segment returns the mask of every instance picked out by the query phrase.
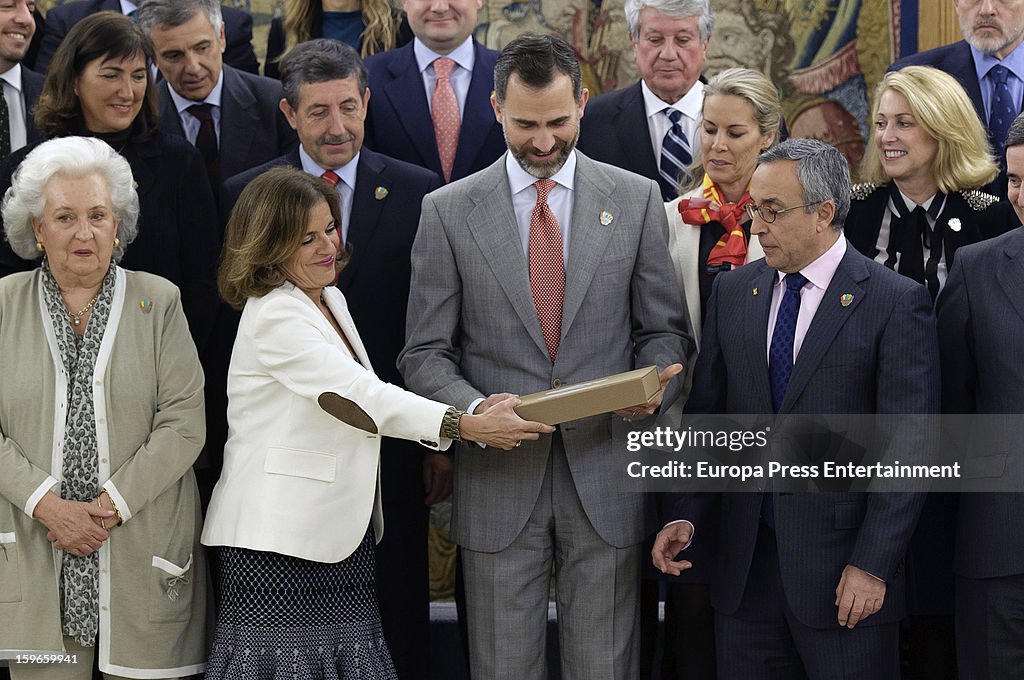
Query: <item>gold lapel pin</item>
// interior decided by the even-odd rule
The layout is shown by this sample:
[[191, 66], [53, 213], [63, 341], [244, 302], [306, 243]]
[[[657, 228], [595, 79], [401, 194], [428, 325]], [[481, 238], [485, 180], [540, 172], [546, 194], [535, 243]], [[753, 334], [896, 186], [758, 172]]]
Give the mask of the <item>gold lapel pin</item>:
[[842, 307], [847, 307], [854, 301], [854, 297], [851, 293], [845, 293], [840, 296], [840, 303]]
[[758, 296], [759, 292], [759, 289], [756, 287], [752, 289], [752, 292], [753, 296]]
[[374, 191], [374, 196], [376, 200], [382, 200], [388, 196], [389, 191], [386, 187], [382, 186], [377, 186]]
[[141, 299], [139, 302], [139, 307], [144, 313], [149, 314], [152, 310], [153, 304], [151, 300], [147, 299]]
[[604, 226], [608, 226], [614, 219], [612, 214], [606, 211], [601, 211], [599, 218], [600, 223]]

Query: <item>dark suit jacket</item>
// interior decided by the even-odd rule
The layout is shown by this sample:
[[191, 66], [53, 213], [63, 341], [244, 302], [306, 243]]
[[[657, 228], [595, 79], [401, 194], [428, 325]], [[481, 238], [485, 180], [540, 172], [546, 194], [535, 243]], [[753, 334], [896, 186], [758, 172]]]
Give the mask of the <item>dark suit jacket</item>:
[[[945, 251], [947, 267], [951, 266], [955, 254], [960, 247], [1002, 234], [1016, 225], [1016, 219], [1011, 205], [1005, 201], [998, 201], [997, 197], [980, 192], [968, 192], [970, 200], [964, 192], [951, 192], [946, 199], [946, 204], [939, 219], [947, 223], [954, 218], [960, 220], [960, 231], [946, 230]], [[855, 185], [845, 232], [849, 242], [860, 252], [872, 260], [876, 255], [876, 246], [883, 218], [888, 205], [889, 196], [888, 185], [865, 185]]]
[[[588, 104], [582, 121], [578, 145], [582, 151], [592, 158], [641, 175], [660, 183], [658, 165], [651, 142], [640, 81], [631, 86], [601, 95]], [[666, 202], [672, 199], [663, 195]]]
[[37, 7], [32, 12], [35, 24], [35, 31], [25, 56], [21, 62], [23, 66], [34, 70], [36, 61], [42, 41], [42, 36], [45, 30], [45, 20]]
[[[371, 96], [366, 123], [365, 145], [380, 153], [426, 168], [443, 177], [432, 120], [421, 76], [411, 43], [403, 47], [366, 58]], [[455, 181], [489, 166], [507, 150], [501, 126], [495, 118], [489, 99], [494, 86], [493, 72], [498, 53], [481, 45], [474, 38], [475, 61], [460, 128], [460, 135], [450, 181]]]
[[[940, 388], [937, 339], [927, 289], [848, 248], [803, 341], [779, 414], [920, 414], [937, 412]], [[858, 626], [895, 622], [904, 616], [904, 589], [901, 564], [924, 500], [924, 494], [833, 492], [784, 494], [773, 494], [780, 573], [787, 602], [800, 622], [824, 630], [836, 627], [835, 591], [845, 565], [852, 564], [887, 581], [884, 608]], [[693, 413], [767, 414], [773, 413], [766, 352], [767, 324], [776, 272], [762, 260], [717, 276], [704, 323], [703, 338], [687, 411]], [[742, 602], [759, 527], [762, 499], [758, 493], [721, 494], [720, 564], [712, 588], [712, 605], [723, 614], [733, 614]], [[672, 518], [699, 517], [700, 509], [693, 506], [707, 495], [676, 495]], [[847, 292], [854, 298], [845, 308], [838, 301]]]
[[42, 141], [44, 137], [36, 126], [33, 109], [42, 89], [45, 78], [40, 74], [28, 69], [23, 64], [22, 73], [22, 84], [26, 113], [27, 146], [32, 146]]
[[[891, 64], [887, 70], [894, 71], [910, 65], [932, 66], [953, 76], [961, 83], [972, 102], [983, 125], [988, 128], [981, 88], [969, 44], [964, 39], [954, 43], [905, 57]], [[993, 182], [986, 186], [985, 190], [999, 197], [1006, 196], [1007, 180], [1004, 159], [998, 159], [1001, 167], [1000, 174]], [[989, 141], [993, 149], [1001, 149], [1004, 140], [995, 140], [989, 133]]]
[[[278, 106], [283, 95], [280, 83], [274, 80], [250, 74], [224, 64], [223, 71], [224, 84], [222, 90], [219, 153], [221, 177], [229, 178], [266, 162], [285, 153], [297, 143], [297, 136]], [[168, 82], [164, 80], [159, 84], [161, 129], [169, 134], [185, 138], [180, 118], [170, 94]]]
[[[343, 292], [376, 374], [383, 380], [401, 386], [405, 385], [396, 367], [396, 359], [405, 342], [405, 316], [409, 293], [411, 249], [417, 230], [423, 196], [442, 184], [437, 174], [374, 152], [363, 147], [360, 154], [348, 235], [351, 259], [339, 277], [338, 286]], [[424, 494], [421, 475], [422, 450], [418, 444], [387, 438], [382, 443], [382, 482], [385, 502], [411, 499], [422, 507]], [[290, 153], [229, 179], [225, 184], [222, 203], [226, 215], [234, 205], [242, 190], [253, 178], [274, 167], [285, 166], [301, 168], [297, 145]], [[387, 190], [386, 195], [378, 200], [379, 186]]]
[[[943, 411], [949, 413], [1016, 414], [1024, 412], [1024, 363], [1020, 359], [1024, 325], [1024, 231], [1018, 228], [997, 238], [961, 248], [937, 304], [937, 311], [943, 371]], [[960, 499], [954, 569], [959, 575], [974, 578], [988, 578], [1024, 574], [1024, 493], [963, 493]], [[1015, 474], [1019, 480], [1024, 464], [1017, 427], [1008, 432], [995, 427], [994, 431], [972, 432], [969, 450], [978, 454], [964, 463], [965, 475], [973, 478]]]
[[[220, 242], [215, 203], [200, 156], [192, 146], [183, 140], [159, 134], [143, 142], [130, 142], [120, 151], [131, 167], [139, 195], [140, 211], [137, 237], [127, 248], [121, 265], [127, 269], [150, 272], [166, 278], [181, 289], [183, 308], [189, 323], [190, 332], [202, 358], [213, 329], [218, 307], [215, 279]], [[34, 268], [39, 262], [19, 259], [4, 240], [0, 247], [0, 276]], [[33, 147], [29, 146], [11, 154], [0, 166], [0, 194], [10, 187], [13, 172]]]
[[[285, 49], [286, 39], [282, 17], [274, 17], [271, 22], [268, 34], [267, 49], [265, 57], [264, 75], [273, 78], [279, 78], [279, 60]], [[401, 47], [412, 41], [414, 36], [404, 13], [397, 9], [393, 9], [393, 20], [398, 24], [396, 36], [396, 48]], [[312, 7], [313, 13], [310, 30], [310, 39], [315, 39], [323, 37], [323, 27], [322, 6], [320, 2], [313, 2]]]
[[[34, 65], [35, 70], [44, 73], [63, 38], [76, 23], [87, 16], [100, 11], [112, 11], [121, 14], [121, 7], [118, 0], [77, 0], [52, 7], [47, 11], [44, 31]], [[241, 70], [255, 74], [259, 73], [259, 64], [252, 46], [252, 16], [247, 12], [227, 6], [222, 6], [226, 45], [223, 62]]]

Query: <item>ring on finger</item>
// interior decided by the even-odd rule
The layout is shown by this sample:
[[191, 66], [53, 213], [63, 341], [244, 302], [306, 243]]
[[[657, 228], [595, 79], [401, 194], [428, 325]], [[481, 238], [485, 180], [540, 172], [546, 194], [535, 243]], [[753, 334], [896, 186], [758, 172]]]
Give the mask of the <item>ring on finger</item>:
[[522, 440], [518, 440], [515, 444], [514, 446], [517, 447], [521, 446]]

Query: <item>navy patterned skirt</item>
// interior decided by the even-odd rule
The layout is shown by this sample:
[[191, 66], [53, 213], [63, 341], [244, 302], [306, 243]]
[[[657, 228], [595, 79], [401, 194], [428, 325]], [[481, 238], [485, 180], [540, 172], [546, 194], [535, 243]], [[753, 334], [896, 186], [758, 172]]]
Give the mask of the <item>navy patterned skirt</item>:
[[396, 680], [396, 673], [382, 634], [374, 586], [374, 536], [371, 528], [354, 553], [340, 563], [320, 563], [275, 553], [221, 546], [215, 549], [219, 596], [216, 632], [206, 676], [207, 680]]

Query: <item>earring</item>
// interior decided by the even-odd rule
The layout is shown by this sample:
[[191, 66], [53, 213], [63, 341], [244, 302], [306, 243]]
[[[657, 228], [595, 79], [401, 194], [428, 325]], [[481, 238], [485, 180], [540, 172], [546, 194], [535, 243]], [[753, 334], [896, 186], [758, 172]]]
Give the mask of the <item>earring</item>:
[[42, 242], [37, 240], [36, 242], [36, 246], [37, 252], [41, 252], [40, 253], [44, 252], [44, 247], [42, 243]]
[[114, 247], [116, 248], [120, 247], [120, 239], [116, 237], [115, 236], [114, 243]]

